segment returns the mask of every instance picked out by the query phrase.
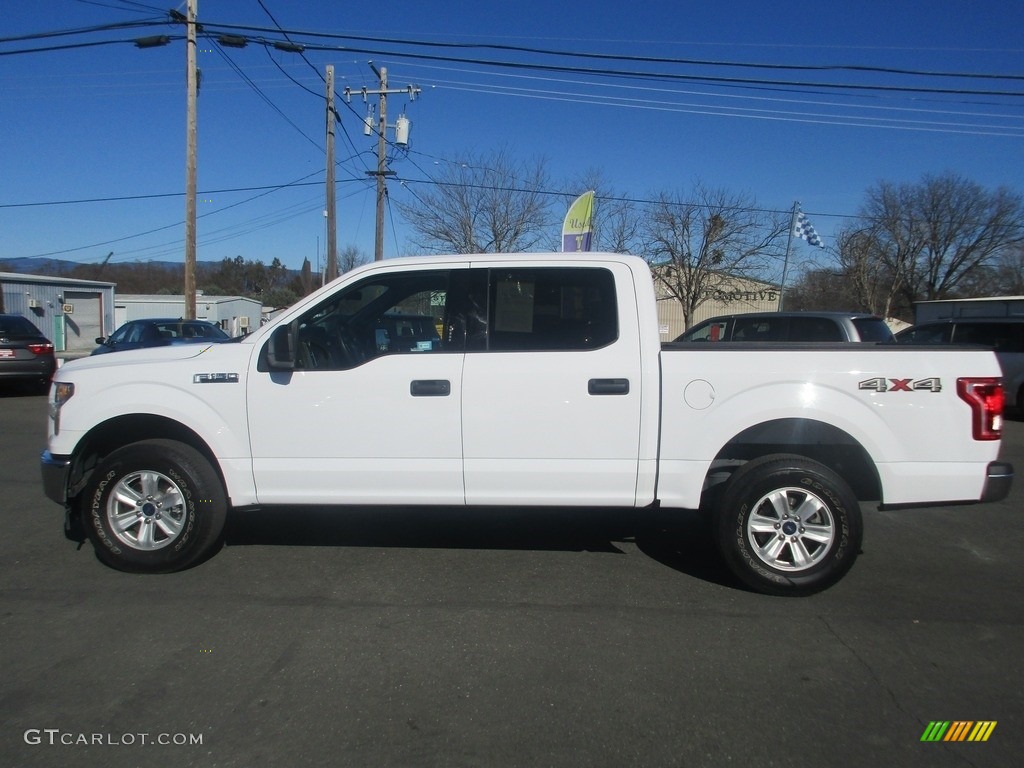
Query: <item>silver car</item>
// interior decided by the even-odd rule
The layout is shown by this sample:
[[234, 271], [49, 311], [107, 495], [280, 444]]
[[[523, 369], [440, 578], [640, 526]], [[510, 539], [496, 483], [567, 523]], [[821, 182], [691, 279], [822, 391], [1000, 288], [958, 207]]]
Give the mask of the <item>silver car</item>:
[[802, 312], [760, 312], [718, 316], [701, 322], [681, 334], [675, 341], [790, 342], [863, 342], [884, 343], [893, 341], [893, 334], [882, 318], [868, 313], [852, 312]]

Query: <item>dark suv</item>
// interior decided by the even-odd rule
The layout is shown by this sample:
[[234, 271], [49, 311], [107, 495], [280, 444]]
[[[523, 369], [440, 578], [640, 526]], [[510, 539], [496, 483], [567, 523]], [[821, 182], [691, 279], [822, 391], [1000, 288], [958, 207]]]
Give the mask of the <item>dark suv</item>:
[[20, 315], [0, 314], [0, 381], [36, 382], [41, 386], [47, 386], [57, 366], [53, 345], [30, 320]]
[[893, 334], [882, 318], [868, 313], [848, 312], [758, 312], [714, 317], [697, 324], [680, 335], [674, 341], [793, 342], [892, 342]]
[[1016, 406], [1018, 412], [1024, 413], [1024, 318], [955, 318], [928, 322], [908, 328], [896, 334], [896, 341], [901, 344], [928, 345], [981, 345], [993, 349], [1002, 369], [1006, 396], [1008, 403]]

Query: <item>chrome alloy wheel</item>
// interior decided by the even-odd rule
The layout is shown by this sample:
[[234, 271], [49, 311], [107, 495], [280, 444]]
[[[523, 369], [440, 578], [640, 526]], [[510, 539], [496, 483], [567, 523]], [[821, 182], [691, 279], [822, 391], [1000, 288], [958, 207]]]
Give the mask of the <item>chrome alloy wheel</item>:
[[819, 563], [828, 553], [836, 535], [835, 522], [828, 506], [820, 497], [801, 487], [784, 487], [776, 489], [765, 495], [756, 503], [747, 520], [746, 535], [754, 554], [767, 565], [780, 571], [795, 572], [803, 571]]
[[107, 499], [106, 516], [111, 530], [120, 542], [135, 550], [157, 550], [171, 544], [181, 532], [185, 519], [184, 495], [178, 485], [167, 476], [151, 470], [134, 471], [122, 478]]

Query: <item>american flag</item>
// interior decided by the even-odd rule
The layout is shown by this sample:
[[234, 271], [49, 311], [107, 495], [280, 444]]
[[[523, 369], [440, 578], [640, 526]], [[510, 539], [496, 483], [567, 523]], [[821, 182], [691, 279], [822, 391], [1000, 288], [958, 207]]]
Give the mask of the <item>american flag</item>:
[[823, 243], [813, 226], [801, 210], [797, 216], [794, 232], [795, 235], [807, 241], [811, 246], [824, 247]]

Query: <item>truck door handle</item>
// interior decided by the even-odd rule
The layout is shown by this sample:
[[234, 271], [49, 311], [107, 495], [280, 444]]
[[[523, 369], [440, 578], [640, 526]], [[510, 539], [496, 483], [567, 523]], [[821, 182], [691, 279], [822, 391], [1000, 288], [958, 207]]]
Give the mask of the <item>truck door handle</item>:
[[590, 379], [588, 383], [588, 394], [593, 395], [624, 395], [629, 393], [629, 380], [624, 378], [613, 378], [611, 379]]
[[449, 380], [412, 380], [410, 387], [410, 394], [415, 397], [428, 396], [448, 396], [451, 392], [451, 385]]

